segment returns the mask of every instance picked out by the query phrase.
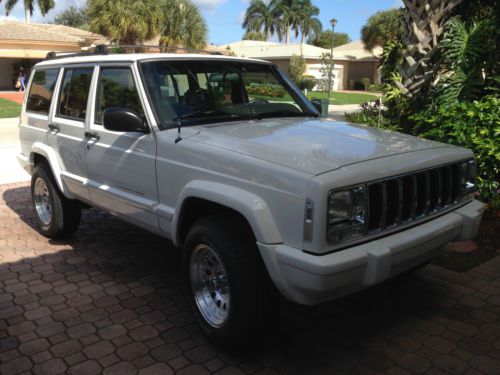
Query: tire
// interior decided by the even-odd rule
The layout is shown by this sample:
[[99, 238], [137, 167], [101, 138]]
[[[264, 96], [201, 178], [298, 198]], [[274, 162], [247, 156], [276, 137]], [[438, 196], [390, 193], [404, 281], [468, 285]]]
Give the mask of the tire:
[[[270, 280], [257, 248], [254, 236], [238, 218], [230, 217], [213, 216], [197, 221], [188, 233], [183, 250], [183, 266], [191, 303], [195, 316], [203, 331], [211, 340], [233, 350], [246, 349], [262, 334], [273, 320], [277, 309], [273, 308], [277, 299], [274, 286]], [[202, 275], [208, 275], [207, 279], [203, 281]], [[218, 270], [219, 278], [213, 277]]]
[[55, 239], [67, 237], [75, 232], [78, 228], [81, 216], [81, 204], [77, 201], [66, 198], [59, 190], [49, 167], [44, 163], [35, 166], [32, 174], [31, 183], [31, 197], [37, 223], [40, 231], [44, 236]]

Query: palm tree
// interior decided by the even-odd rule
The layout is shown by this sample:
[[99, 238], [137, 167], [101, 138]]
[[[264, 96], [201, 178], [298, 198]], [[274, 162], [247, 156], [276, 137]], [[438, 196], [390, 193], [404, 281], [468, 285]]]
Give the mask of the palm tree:
[[291, 31], [294, 31], [297, 38], [300, 30], [300, 25], [301, 21], [300, 16], [301, 7], [300, 0], [271, 0], [270, 3], [274, 17], [279, 20], [278, 25], [278, 35], [281, 42], [284, 35], [287, 45], [290, 41], [290, 37]]
[[163, 0], [161, 6], [164, 16], [161, 25], [161, 32], [160, 44], [169, 47], [179, 47], [191, 49], [202, 49], [206, 47], [207, 33], [207, 25], [201, 13], [196, 5], [190, 0]]
[[273, 34], [278, 33], [278, 26], [279, 26], [271, 5], [262, 0], [251, 0], [250, 4], [245, 13], [243, 25], [247, 32], [262, 32], [266, 35], [268, 40]]
[[160, 0], [90, 0], [88, 4], [88, 13], [90, 21], [90, 30], [108, 37], [113, 41], [123, 44], [136, 44], [151, 39], [159, 34], [160, 26], [163, 17], [160, 4]]
[[315, 16], [318, 16], [320, 11], [319, 8], [312, 4], [311, 0], [302, 0], [300, 4], [300, 23], [299, 25], [301, 33], [301, 44], [304, 44], [304, 39], [310, 36], [319, 34], [322, 30], [322, 25], [320, 20]]
[[[38, 7], [42, 15], [45, 16], [55, 5], [54, 0], [37, 0]], [[30, 19], [33, 14], [34, 10], [34, 6], [35, 0], [23, 0], [25, 8], [25, 22], [30, 24]], [[5, 7], [6, 9], [6, 15], [8, 16], [16, 4], [17, 4], [18, 0], [7, 0]], [[1, 4], [2, 0], [0, 0]]]
[[380, 11], [371, 16], [361, 30], [361, 39], [366, 50], [371, 52], [376, 46], [384, 47], [388, 42], [402, 39], [401, 38], [403, 33], [402, 23], [403, 19], [402, 12], [398, 9], [392, 9], [385, 11]]
[[403, 13], [405, 28], [405, 32], [403, 38], [403, 43], [406, 47], [402, 53], [402, 64], [398, 66], [398, 70], [402, 78], [402, 82], [394, 82], [401, 90], [403, 94], [409, 97], [414, 97], [422, 90], [429, 87], [439, 67], [441, 61], [438, 44], [439, 38], [444, 31], [444, 25], [455, 7], [463, 1], [461, 0], [437, 0], [433, 1], [417, 0], [402, 0], [405, 6]]

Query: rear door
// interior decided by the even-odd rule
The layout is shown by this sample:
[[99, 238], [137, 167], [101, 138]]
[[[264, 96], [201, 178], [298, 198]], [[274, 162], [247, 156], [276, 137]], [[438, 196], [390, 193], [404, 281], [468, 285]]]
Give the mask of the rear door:
[[111, 211], [125, 216], [129, 220], [136, 224], [150, 228], [158, 228], [158, 219], [154, 210], [158, 201], [157, 190], [155, 161], [156, 157], [156, 141], [153, 131], [146, 134], [139, 132], [118, 132], [105, 129], [102, 122], [104, 110], [108, 108], [126, 108], [135, 112], [146, 120], [143, 104], [138, 93], [136, 74], [131, 64], [103, 64], [99, 66], [93, 89], [94, 104], [89, 125], [86, 152], [89, 174], [89, 185], [92, 202]]
[[91, 65], [67, 67], [63, 68], [60, 73], [58, 88], [56, 92], [53, 114], [49, 120], [48, 128], [48, 142], [56, 151], [61, 169], [61, 177], [71, 192], [78, 197], [85, 200], [89, 200], [89, 192], [87, 187], [88, 177], [86, 158], [86, 150], [87, 140], [85, 136], [85, 129], [87, 118], [87, 114], [91, 104], [88, 99], [92, 79], [95, 67]]

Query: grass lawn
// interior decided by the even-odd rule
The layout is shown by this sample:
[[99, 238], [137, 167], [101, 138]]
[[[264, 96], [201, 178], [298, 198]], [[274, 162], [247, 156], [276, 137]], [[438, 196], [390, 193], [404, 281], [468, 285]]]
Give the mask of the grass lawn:
[[[360, 93], [352, 93], [336, 92], [332, 92], [330, 98], [330, 104], [336, 105], [357, 104], [362, 104], [369, 101], [375, 101], [378, 97], [370, 94]], [[329, 93], [325, 92], [308, 92], [307, 97], [310, 99], [314, 98], [323, 99], [327, 99]]]
[[0, 99], [0, 118], [8, 118], [19, 117], [20, 115], [21, 109], [21, 105], [16, 103], [12, 101], [1, 98]]

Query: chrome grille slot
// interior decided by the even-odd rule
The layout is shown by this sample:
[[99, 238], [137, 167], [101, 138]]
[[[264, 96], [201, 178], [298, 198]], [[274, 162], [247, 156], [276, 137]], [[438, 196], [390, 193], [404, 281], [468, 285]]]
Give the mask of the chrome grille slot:
[[368, 206], [368, 222], [367, 226], [368, 232], [375, 232], [417, 220], [462, 201], [464, 197], [464, 183], [462, 162], [404, 175], [390, 178], [368, 184], [368, 192], [367, 196]]

